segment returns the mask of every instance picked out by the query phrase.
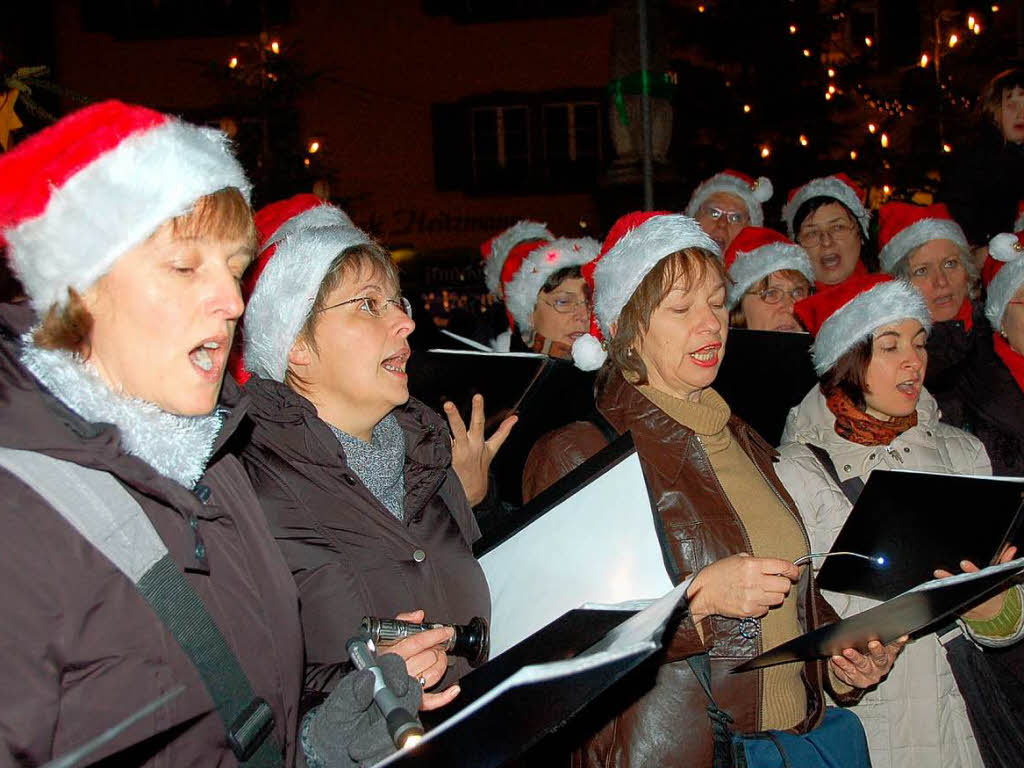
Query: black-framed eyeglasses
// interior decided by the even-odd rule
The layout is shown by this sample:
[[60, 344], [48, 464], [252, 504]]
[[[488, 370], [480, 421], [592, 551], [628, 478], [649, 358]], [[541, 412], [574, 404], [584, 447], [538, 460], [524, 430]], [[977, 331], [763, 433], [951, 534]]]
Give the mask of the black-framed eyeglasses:
[[570, 314], [580, 309], [589, 314], [592, 306], [591, 302], [585, 299], [579, 300], [566, 297], [559, 297], [551, 301], [546, 299], [542, 299], [547, 305], [552, 307], [556, 312], [563, 314]]
[[322, 308], [319, 312], [324, 312], [338, 307], [361, 302], [359, 309], [376, 318], [383, 318], [392, 306], [412, 318], [412, 307], [409, 301], [403, 296], [387, 299], [381, 297], [367, 296], [357, 297]]
[[699, 212], [716, 222], [724, 218], [729, 225], [744, 225], [748, 223], [750, 217], [746, 212], [728, 211], [712, 206], [702, 206]]
[[789, 296], [794, 303], [808, 297], [809, 293], [809, 289], [804, 287], [797, 287], [787, 291], [778, 287], [772, 287], [750, 294], [759, 296], [766, 304], [773, 305], [780, 303], [784, 297]]
[[827, 227], [820, 229], [815, 229], [800, 233], [797, 238], [798, 243], [805, 247], [819, 247], [824, 243], [827, 234], [829, 240], [836, 241], [843, 239], [851, 233], [855, 228], [854, 224], [837, 222]]

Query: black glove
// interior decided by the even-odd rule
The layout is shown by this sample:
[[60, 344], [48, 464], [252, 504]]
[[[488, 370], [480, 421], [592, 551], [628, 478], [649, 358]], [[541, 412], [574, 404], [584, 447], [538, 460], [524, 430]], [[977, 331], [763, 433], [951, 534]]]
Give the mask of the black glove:
[[[307, 716], [308, 720], [303, 729], [302, 744], [310, 766], [341, 767], [372, 765], [390, 755], [395, 749], [384, 718], [379, 709], [373, 702], [374, 676], [369, 670], [353, 671], [345, 676], [327, 699]], [[407, 674], [404, 660], [396, 654], [385, 654], [376, 658], [388, 686], [406, 709], [413, 714], [417, 713], [422, 697], [422, 690], [418, 682]]]

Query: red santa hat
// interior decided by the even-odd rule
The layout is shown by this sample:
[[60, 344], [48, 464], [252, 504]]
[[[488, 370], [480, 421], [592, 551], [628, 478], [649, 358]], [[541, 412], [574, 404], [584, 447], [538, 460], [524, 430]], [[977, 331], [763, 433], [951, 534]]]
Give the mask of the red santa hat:
[[795, 239], [794, 220], [799, 209], [807, 201], [817, 197], [831, 198], [844, 205], [857, 220], [865, 238], [867, 237], [871, 214], [864, 205], [865, 193], [850, 177], [843, 173], [839, 173], [828, 176], [816, 178], [790, 191], [787, 201], [782, 211], [782, 216], [787, 225], [789, 236]]
[[541, 289], [547, 280], [558, 271], [572, 266], [582, 266], [596, 258], [602, 245], [593, 238], [560, 238], [540, 245], [531, 244], [531, 248], [512, 279], [505, 284], [504, 292], [506, 308], [520, 331], [533, 331], [531, 317]]
[[920, 206], [903, 202], [890, 202], [882, 205], [879, 214], [879, 258], [882, 269], [893, 275], [901, 263], [912, 250], [930, 241], [944, 239], [954, 242], [966, 255], [969, 249], [966, 237], [962, 229], [953, 219], [946, 205], [941, 203], [929, 206]]
[[907, 319], [917, 319], [927, 331], [931, 326], [931, 317], [924, 299], [918, 290], [908, 282], [880, 274], [865, 274], [853, 276], [835, 287], [808, 297], [796, 303], [795, 313], [803, 325], [815, 338], [810, 350], [816, 373], [821, 376], [834, 366], [842, 356], [862, 340], [870, 339], [877, 328]]
[[502, 276], [505, 264], [513, 248], [522, 243], [530, 241], [550, 242], [556, 238], [548, 229], [546, 224], [530, 220], [521, 220], [490, 239], [481, 245], [481, 251], [484, 261], [484, 277], [486, 286], [491, 294], [502, 300]]
[[781, 270], [794, 270], [803, 274], [812, 286], [815, 280], [812, 266], [805, 250], [775, 230], [759, 227], [745, 227], [733, 240], [724, 253], [724, 265], [733, 283], [729, 288], [727, 302], [730, 310], [739, 304], [744, 294], [754, 285], [774, 272]]
[[987, 286], [987, 295], [985, 308], [986, 316], [994, 330], [1000, 331], [1004, 314], [1010, 301], [1024, 283], [1024, 230], [1015, 234], [1003, 233], [995, 236], [989, 243], [989, 256], [983, 269], [982, 277]]
[[700, 227], [695, 220], [687, 216], [660, 211], [630, 213], [620, 218], [609, 231], [597, 258], [584, 265], [581, 272], [593, 291], [594, 309], [591, 324], [591, 332], [580, 337], [573, 343], [572, 352], [575, 365], [584, 370], [595, 370], [603, 364], [607, 356], [602, 344], [625, 305], [648, 273], [665, 257], [687, 248], [698, 247], [721, 257], [718, 246]]
[[248, 199], [251, 187], [224, 134], [214, 129], [194, 126], [153, 110], [108, 100], [82, 109], [41, 131], [0, 156], [0, 246], [6, 245], [10, 263], [35, 308], [41, 312], [66, 303], [69, 288], [82, 293], [113, 266], [119, 257], [151, 236], [165, 221], [187, 213], [198, 199], [228, 187], [235, 187]]
[[695, 217], [699, 209], [710, 196], [720, 192], [734, 195], [742, 199], [748, 210], [750, 225], [761, 226], [764, 222], [762, 204], [772, 198], [773, 188], [770, 180], [765, 177], [754, 178], [736, 170], [726, 169], [704, 181], [693, 191], [685, 212], [687, 216]]
[[[302, 194], [267, 206], [256, 214], [255, 221], [259, 236], [259, 256], [246, 275], [242, 288], [248, 303], [243, 318], [244, 342], [244, 367], [250, 373], [278, 381], [284, 381], [289, 353], [313, 306], [321, 284], [335, 258], [348, 247], [372, 242], [369, 236], [354, 226], [344, 212], [311, 194]], [[242, 380], [248, 377], [244, 371], [232, 370], [237, 379]]]

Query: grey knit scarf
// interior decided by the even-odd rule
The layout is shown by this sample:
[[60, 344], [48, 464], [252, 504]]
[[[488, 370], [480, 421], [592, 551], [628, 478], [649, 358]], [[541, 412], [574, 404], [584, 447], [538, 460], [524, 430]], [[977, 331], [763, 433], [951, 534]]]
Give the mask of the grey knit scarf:
[[218, 410], [207, 416], [185, 416], [167, 412], [152, 403], [113, 392], [91, 365], [70, 352], [37, 348], [33, 343], [29, 332], [22, 337], [21, 362], [52, 394], [89, 423], [111, 423], [119, 429], [124, 450], [146, 462], [162, 475], [189, 489], [193, 488], [205, 471], [224, 418]]
[[405, 491], [404, 478], [405, 438], [396, 416], [392, 412], [379, 422], [372, 431], [370, 444], [331, 425], [332, 430], [344, 449], [348, 464], [376, 499], [382, 503], [398, 520], [404, 520], [404, 503]]

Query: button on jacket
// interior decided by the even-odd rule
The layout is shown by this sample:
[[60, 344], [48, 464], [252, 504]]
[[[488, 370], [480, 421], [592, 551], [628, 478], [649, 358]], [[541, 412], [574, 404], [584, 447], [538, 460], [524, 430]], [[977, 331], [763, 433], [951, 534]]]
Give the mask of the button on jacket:
[[[750, 631], [749, 622], [714, 615], [702, 622], [703, 640], [688, 617], [678, 625], [654, 664], [635, 674], [582, 715], [581, 729], [592, 728], [592, 734], [574, 756], [574, 766], [711, 766], [713, 742], [705, 695], [684, 658], [707, 650], [711, 656], [712, 684], [717, 703], [735, 719], [734, 729], [745, 732], [760, 730], [762, 689], [758, 672], [731, 675], [729, 669], [761, 652], [760, 632]], [[596, 407], [619, 433], [630, 430], [677, 570], [682, 578], [721, 558], [750, 550], [742, 523], [722, 489], [696, 434], [670, 417], [625, 380], [619, 372], [609, 367], [598, 374]], [[577, 422], [545, 435], [536, 445], [527, 462], [524, 491], [528, 496], [539, 492], [608, 444], [594, 424]], [[772, 468], [775, 451], [741, 420], [732, 416], [727, 428], [795, 519], [800, 516]], [[805, 631], [835, 620], [837, 615], [818, 593], [806, 568], [796, 588], [799, 592], [798, 620]], [[819, 723], [826, 704], [822, 686], [831, 687], [824, 661], [804, 664], [803, 677], [807, 692], [808, 710], [797, 730], [803, 733]], [[832, 695], [844, 704], [856, 702], [860, 692]]]
[[[358, 631], [363, 616], [393, 618], [397, 613], [423, 609], [427, 621], [465, 624], [478, 615], [490, 619], [490, 598], [484, 575], [470, 548], [480, 533], [460, 482], [451, 465], [451, 438], [442, 417], [413, 398], [395, 411], [406, 441], [404, 520], [398, 520], [369, 491], [347, 464], [343, 447], [309, 401], [280, 382], [254, 377], [245, 385], [252, 402], [249, 414], [252, 430], [240, 453], [274, 534], [298, 585], [306, 650], [306, 688], [315, 691], [332, 690], [346, 661], [345, 642]], [[469, 669], [467, 661], [458, 658], [441, 685], [452, 683]]]

